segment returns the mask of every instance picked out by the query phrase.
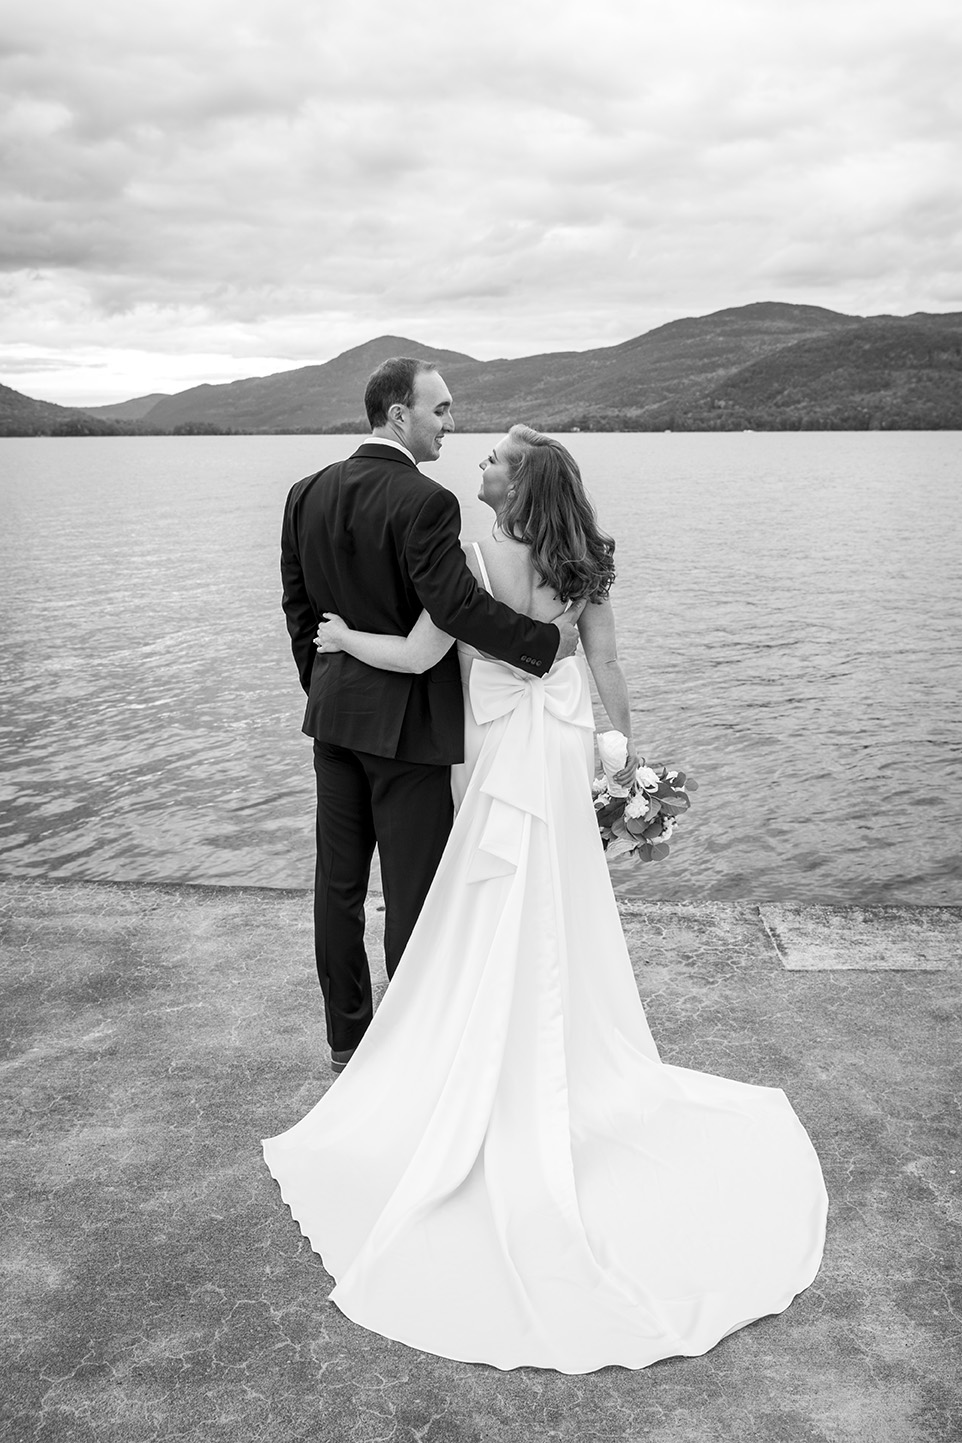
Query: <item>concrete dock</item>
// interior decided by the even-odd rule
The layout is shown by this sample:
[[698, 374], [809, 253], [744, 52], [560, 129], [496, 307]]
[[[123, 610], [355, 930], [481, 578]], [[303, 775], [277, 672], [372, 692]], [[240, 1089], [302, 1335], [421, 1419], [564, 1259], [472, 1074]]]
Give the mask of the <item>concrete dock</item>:
[[[0, 882], [0, 966], [4, 1053], [4, 1359], [0, 1438], [17, 1443], [301, 1443], [901, 1443], [958, 1443], [962, 1436], [962, 1114], [962, 908], [824, 908], [738, 904], [629, 904], [622, 911], [640, 993], [665, 1061], [785, 1089], [820, 1153], [831, 1203], [827, 1248], [820, 1277], [783, 1315], [757, 1321], [700, 1358], [668, 1360], [636, 1373], [613, 1367], [582, 1377], [450, 1363], [359, 1329], [326, 1300], [332, 1283], [291, 1220], [261, 1159], [259, 1139], [288, 1127], [331, 1085], [304, 892], [11, 880]], [[373, 933], [381, 917], [376, 896], [368, 908]]]

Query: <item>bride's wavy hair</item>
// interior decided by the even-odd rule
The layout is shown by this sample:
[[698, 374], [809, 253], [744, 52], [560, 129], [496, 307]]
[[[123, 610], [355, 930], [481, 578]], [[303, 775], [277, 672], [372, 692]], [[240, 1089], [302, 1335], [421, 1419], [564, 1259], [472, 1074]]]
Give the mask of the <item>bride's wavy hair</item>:
[[606, 597], [615, 578], [614, 540], [599, 529], [594, 507], [587, 497], [577, 463], [563, 444], [525, 425], [511, 426], [503, 453], [508, 464], [510, 484], [497, 520], [504, 533], [528, 545], [538, 576], [564, 601], [585, 599], [598, 602]]

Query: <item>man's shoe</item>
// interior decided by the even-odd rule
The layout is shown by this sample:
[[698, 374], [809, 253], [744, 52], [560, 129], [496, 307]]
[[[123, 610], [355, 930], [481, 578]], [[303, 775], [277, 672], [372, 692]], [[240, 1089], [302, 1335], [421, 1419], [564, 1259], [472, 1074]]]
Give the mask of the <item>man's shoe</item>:
[[341, 1073], [353, 1056], [356, 1049], [353, 1048], [345, 1050], [331, 1050], [331, 1064], [332, 1070], [336, 1073]]

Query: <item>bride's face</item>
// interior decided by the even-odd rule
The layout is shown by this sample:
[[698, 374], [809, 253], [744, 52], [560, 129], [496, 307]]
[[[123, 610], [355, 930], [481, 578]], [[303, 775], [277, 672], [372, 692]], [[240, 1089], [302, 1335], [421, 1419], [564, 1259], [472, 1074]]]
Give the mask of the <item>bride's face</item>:
[[505, 457], [508, 437], [504, 437], [480, 463], [482, 476], [478, 497], [498, 513], [511, 487], [510, 467]]

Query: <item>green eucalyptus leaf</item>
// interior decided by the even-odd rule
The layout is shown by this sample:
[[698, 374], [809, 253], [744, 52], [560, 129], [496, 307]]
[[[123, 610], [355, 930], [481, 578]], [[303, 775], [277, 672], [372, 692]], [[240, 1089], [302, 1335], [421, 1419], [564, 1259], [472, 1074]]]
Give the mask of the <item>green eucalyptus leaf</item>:
[[611, 801], [608, 805], [596, 810], [599, 826], [611, 826], [623, 813], [625, 805], [625, 799], [619, 798]]

